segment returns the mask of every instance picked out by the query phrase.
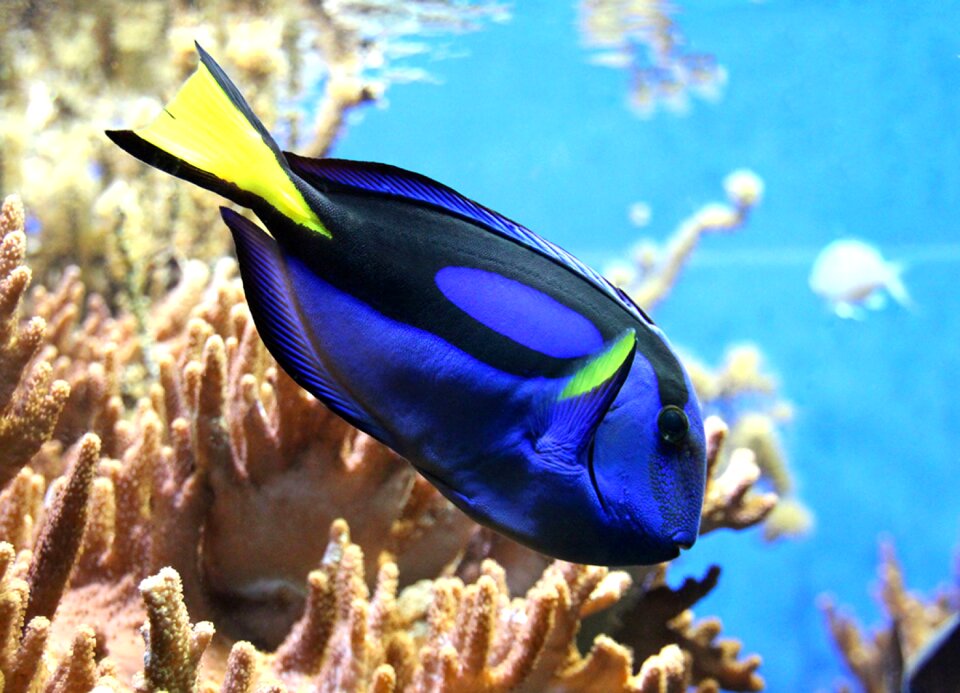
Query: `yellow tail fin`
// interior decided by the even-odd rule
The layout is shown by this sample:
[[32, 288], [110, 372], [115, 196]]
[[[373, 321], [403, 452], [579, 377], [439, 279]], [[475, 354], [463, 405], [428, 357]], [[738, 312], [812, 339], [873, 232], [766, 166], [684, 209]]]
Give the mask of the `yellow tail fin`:
[[[200, 64], [159, 116], [148, 126], [135, 132], [107, 132], [111, 139], [135, 156], [164, 170], [221, 193], [232, 186], [263, 199], [286, 217], [326, 236], [330, 235], [291, 178], [289, 169], [278, 147], [221, 68], [198, 44]], [[143, 146], [136, 140], [142, 140], [161, 152], [161, 157]]]

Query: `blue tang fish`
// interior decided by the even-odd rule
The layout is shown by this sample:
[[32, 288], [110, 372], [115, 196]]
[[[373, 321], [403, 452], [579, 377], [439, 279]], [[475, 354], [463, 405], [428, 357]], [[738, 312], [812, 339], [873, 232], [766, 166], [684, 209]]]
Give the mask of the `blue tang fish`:
[[269, 232], [226, 207], [221, 215], [233, 234], [244, 289], [257, 329], [270, 352], [291, 377], [344, 419], [394, 449], [470, 517], [542, 553], [574, 562], [609, 565], [649, 564], [674, 558], [697, 538], [705, 483], [705, 438], [699, 404], [688, 377], [663, 334], [631, 300], [578, 260], [525, 228], [424, 176], [383, 164], [301, 157], [281, 150], [221, 68], [198, 46], [200, 65], [157, 119], [140, 131], [108, 131], [113, 142], [146, 163], [215, 192], [254, 212]]

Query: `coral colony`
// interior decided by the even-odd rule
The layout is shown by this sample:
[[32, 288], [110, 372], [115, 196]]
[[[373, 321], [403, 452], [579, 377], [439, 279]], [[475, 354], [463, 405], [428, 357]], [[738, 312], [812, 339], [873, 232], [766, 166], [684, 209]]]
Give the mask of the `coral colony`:
[[[141, 96], [144, 84], [174, 86], [193, 70], [193, 39], [213, 48], [252, 90], [253, 106], [290, 145], [317, 157], [329, 152], [354, 108], [379, 101], [387, 87], [418, 75], [404, 68], [402, 56], [428, 49], [418, 36], [477, 29], [506, 15], [494, 2], [177, 2], [0, 4], [0, 189], [7, 194], [0, 211], [0, 668], [3, 691], [221, 691], [228, 693], [295, 691], [600, 691], [761, 690], [758, 655], [741, 656], [739, 642], [722, 637], [719, 619], [697, 620], [691, 608], [719, 583], [719, 567], [670, 587], [667, 564], [619, 571], [550, 560], [468, 520], [392, 452], [333, 415], [279, 370], [256, 334], [224, 233], [208, 233], [216, 222], [216, 198], [151, 173], [109, 145], [100, 133], [106, 127], [147, 121], [161, 104]], [[684, 359], [706, 412], [709, 469], [701, 532], [763, 525], [770, 537], [803, 531], [810, 519], [793, 493], [777, 430], [788, 414], [755, 348], [739, 347], [716, 369]], [[607, 3], [583, 2], [584, 30], [613, 52], [645, 42], [659, 73], [639, 76], [637, 101], [647, 104], [654, 76], [658, 94], [723, 77], [713, 60], [680, 54], [666, 3]], [[762, 182], [746, 171], [726, 180], [727, 203], [707, 207], [682, 224], [663, 249], [642, 244], [616, 279], [647, 308], [665, 299], [702, 234], [737, 230], [762, 195]], [[912, 652], [940, 618], [907, 595], [889, 558], [884, 599], [902, 632], [867, 643], [831, 609], [833, 631], [864, 686], [881, 679], [895, 658], [892, 641]], [[630, 35], [610, 35], [608, 18], [627, 9]]]
[[[141, 367], [145, 347], [132, 314], [111, 315], [100, 297], [88, 294], [76, 272], [68, 271], [54, 291], [36, 289], [28, 299], [23, 206], [11, 196], [3, 203], [0, 255], [1, 362], [6, 383], [0, 428], [5, 441], [0, 469], [8, 481], [0, 499], [2, 591], [0, 668], [10, 692], [48, 685], [55, 690], [195, 690], [296, 690], [313, 685], [329, 690], [671, 690], [679, 685], [759, 690], [758, 657], [739, 659], [739, 645], [721, 638], [717, 620], [695, 621], [689, 609], [718, 581], [715, 570], [674, 590], [665, 584], [666, 565], [626, 572], [550, 561], [472, 524], [386, 448], [337, 419], [278, 370], [257, 337], [231, 261], [221, 261], [212, 273], [201, 263], [188, 263], [180, 283], [148, 315], [156, 378]], [[725, 454], [726, 426], [716, 416], [708, 421], [710, 475], [702, 530], [747, 527], [764, 520], [777, 496], [751, 491], [760, 474], [748, 448]], [[605, 630], [581, 651], [577, 636], [582, 620], [599, 618]], [[627, 593], [636, 593], [633, 606], [616, 609]], [[127, 385], [131, 369], [142, 377], [138, 387]], [[619, 626], [601, 619], [617, 612]]]

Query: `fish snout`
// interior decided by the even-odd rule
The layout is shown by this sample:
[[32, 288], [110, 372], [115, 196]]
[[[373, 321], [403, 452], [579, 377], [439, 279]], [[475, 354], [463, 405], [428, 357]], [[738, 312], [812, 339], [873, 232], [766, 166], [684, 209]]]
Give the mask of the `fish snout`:
[[674, 544], [681, 550], [688, 550], [693, 546], [696, 540], [696, 533], [686, 530], [681, 530], [674, 533], [671, 538]]

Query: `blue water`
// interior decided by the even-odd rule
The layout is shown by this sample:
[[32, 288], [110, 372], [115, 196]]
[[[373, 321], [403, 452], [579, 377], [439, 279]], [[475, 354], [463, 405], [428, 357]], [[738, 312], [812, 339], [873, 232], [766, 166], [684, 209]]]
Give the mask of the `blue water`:
[[[640, 236], [627, 220], [628, 205], [641, 199], [653, 207], [653, 222], [645, 232], [663, 240], [682, 217], [722, 195], [721, 180], [732, 168], [749, 167], [765, 179], [767, 195], [747, 229], [736, 236], [709, 238], [656, 318], [679, 345], [715, 363], [730, 343], [759, 343], [797, 413], [783, 434], [803, 498], [816, 514], [816, 530], [807, 538], [767, 546], [756, 532], [707, 536], [677, 567], [674, 577], [700, 573], [713, 561], [725, 568], [718, 588], [696, 611], [721, 616], [727, 632], [764, 657], [763, 673], [771, 691], [830, 689], [844, 672], [814, 602], [827, 591], [873, 626], [881, 616], [871, 596], [876, 580], [878, 536], [893, 538], [911, 587], [927, 591], [951, 579], [960, 525], [960, 476], [958, 472], [960, 352], [960, 233], [960, 4], [928, 0], [900, 3], [699, 0], [683, 2], [679, 21], [692, 50], [713, 53], [729, 72], [729, 84], [718, 103], [695, 100], [688, 115], [640, 119], [626, 107], [626, 74], [590, 65], [578, 36], [573, 2], [517, 2], [512, 22], [455, 40], [470, 56], [425, 65], [444, 84], [411, 84], [390, 89], [387, 109], [367, 111], [339, 144], [340, 156], [387, 161], [439, 178], [594, 262], [617, 256]], [[911, 311], [893, 305], [861, 322], [839, 321], [805, 287], [809, 264], [818, 248], [843, 234], [866, 238], [909, 266], [904, 279], [918, 307]]]

